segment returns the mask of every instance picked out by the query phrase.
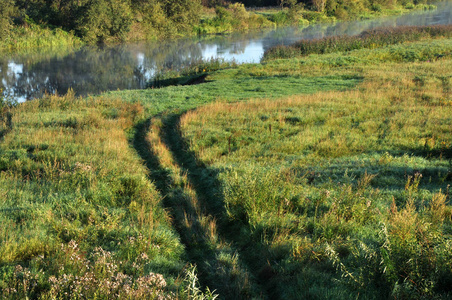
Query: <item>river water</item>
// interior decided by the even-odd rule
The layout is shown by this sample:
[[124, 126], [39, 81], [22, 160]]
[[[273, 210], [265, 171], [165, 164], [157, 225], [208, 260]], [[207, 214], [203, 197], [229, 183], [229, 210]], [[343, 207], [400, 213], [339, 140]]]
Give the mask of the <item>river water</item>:
[[70, 87], [79, 95], [96, 94], [107, 90], [139, 89], [146, 88], [148, 82], [158, 74], [167, 70], [177, 70], [182, 67], [192, 65], [201, 60], [208, 60], [218, 58], [239, 63], [252, 63], [259, 62], [265, 50], [276, 45], [287, 45], [302, 39], [310, 39], [336, 35], [354, 35], [366, 30], [381, 27], [392, 27], [410, 25], [452, 24], [452, 1], [444, 1], [437, 4], [438, 9], [431, 11], [417, 11], [409, 14], [378, 19], [315, 25], [302, 28], [292, 27], [246, 33], [237, 33], [228, 35], [181, 39], [161, 42], [138, 43], [109, 47], [96, 47], [88, 46], [76, 50], [58, 49], [4, 57], [0, 57], [0, 83], [4, 96], [20, 102], [40, 97], [45, 93], [54, 93], [65, 94]]

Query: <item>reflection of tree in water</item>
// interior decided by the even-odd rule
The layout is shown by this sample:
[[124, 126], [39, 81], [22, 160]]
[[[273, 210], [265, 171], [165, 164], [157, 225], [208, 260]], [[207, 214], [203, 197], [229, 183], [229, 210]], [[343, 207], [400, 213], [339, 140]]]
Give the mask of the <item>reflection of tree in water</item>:
[[[35, 62], [33, 57], [23, 57], [0, 61], [1, 68], [0, 72], [3, 84], [8, 93], [16, 98], [30, 99], [40, 97], [45, 93], [56, 93], [65, 94], [70, 87], [79, 95], [96, 94], [104, 91], [120, 89], [136, 89], [146, 87], [146, 83], [157, 70], [179, 69], [181, 65], [188, 64], [194, 61], [198, 61], [203, 57], [200, 48], [191, 42], [181, 40], [174, 43], [162, 43], [96, 48], [98, 47], [86, 47], [78, 51], [62, 56], [38, 57]], [[22, 66], [22, 71], [19, 75], [9, 69], [7, 64], [12, 61], [17, 65]]]
[[[42, 84], [43, 81], [34, 83], [33, 78], [26, 79], [27, 74], [23, 74], [27, 66], [40, 63], [46, 64], [53, 60], [62, 59], [70, 53], [74, 52], [74, 48], [69, 48], [63, 47], [44, 51], [37, 51], [4, 56], [0, 58], [0, 88], [4, 88], [4, 95], [8, 97], [17, 98], [29, 98], [33, 96], [35, 90], [39, 90], [41, 88], [45, 89]], [[47, 78], [47, 74], [44, 77], [45, 80]]]
[[202, 51], [209, 47], [216, 47], [216, 55], [220, 56], [224, 53], [233, 54], [243, 54], [251, 42], [256, 40], [260, 40], [272, 31], [270, 30], [257, 30], [244, 33], [233, 33], [225, 36], [223, 35], [215, 35], [203, 38], [201, 41], [202, 43]]
[[6, 87], [15, 97], [20, 98], [30, 99], [42, 96], [45, 93], [66, 93], [69, 88], [73, 88], [78, 94], [84, 95], [90, 93], [97, 93], [104, 90], [120, 88], [131, 88], [135, 87], [131, 74], [133, 74], [133, 67], [130, 55], [119, 48], [98, 49], [94, 51], [88, 47], [83, 49], [66, 55], [62, 57], [54, 56], [36, 61], [29, 57], [25, 59], [17, 58], [13, 60], [16, 64], [23, 64], [22, 73], [16, 78], [11, 78]]
[[365, 20], [345, 22], [339, 22], [335, 24], [318, 24], [302, 28], [288, 28], [272, 32], [266, 37], [270, 42], [264, 43], [264, 52], [272, 47], [279, 45], [289, 45], [303, 39], [315, 39], [329, 36], [344, 35], [355, 35], [364, 31], [380, 27], [415, 26], [442, 24], [452, 24], [452, 2], [447, 1], [437, 3], [439, 9], [430, 11], [416, 11], [410, 14], [399, 16], [395, 16], [370, 20]]
[[[17, 99], [29, 99], [39, 97], [46, 91], [50, 93], [64, 93], [71, 87], [78, 95], [94, 94], [109, 90], [144, 88], [155, 75], [163, 73], [168, 70], [178, 71], [183, 67], [194, 65], [203, 59], [203, 54], [210, 50], [216, 56], [231, 54], [246, 54], [248, 46], [262, 45], [262, 52], [273, 46], [282, 44], [286, 45], [294, 43], [302, 39], [311, 39], [334, 35], [353, 35], [372, 28], [384, 26], [421, 25], [443, 23], [452, 23], [452, 5], [450, 1], [438, 4], [438, 11], [420, 12], [410, 15], [362, 21], [315, 25], [303, 28], [281, 28], [271, 31], [255, 31], [247, 33], [238, 33], [225, 36], [212, 36], [174, 40], [164, 42], [160, 41], [120, 46], [99, 48], [95, 47], [87, 47], [77, 51], [64, 50], [45, 53], [35, 53], [8, 58], [0, 57], [0, 86], [6, 88], [6, 93]], [[258, 57], [248, 57], [257, 61]]]
[[145, 44], [145, 43], [138, 45], [137, 49], [144, 54], [145, 58], [143, 65], [146, 70], [156, 70], [160, 71], [165, 70], [180, 70], [181, 67], [188, 66], [196, 62], [202, 61], [202, 52], [197, 42], [192, 39], [181, 39], [177, 40], [164, 42], [155, 42], [151, 44]]

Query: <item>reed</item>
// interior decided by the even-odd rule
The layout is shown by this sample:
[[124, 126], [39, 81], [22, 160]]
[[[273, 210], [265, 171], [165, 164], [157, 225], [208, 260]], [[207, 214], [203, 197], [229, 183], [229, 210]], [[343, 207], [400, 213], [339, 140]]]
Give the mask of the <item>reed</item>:
[[428, 39], [433, 39], [443, 37], [447, 38], [452, 36], [452, 25], [437, 25], [433, 26], [405, 26], [393, 28], [386, 28], [367, 31], [355, 36], [337, 36], [311, 40], [303, 40], [289, 46], [278, 46], [271, 48], [264, 53], [263, 60], [268, 60], [280, 58], [286, 58], [304, 56], [311, 54], [322, 54], [338, 52], [344, 52], [361, 49], [373, 49], [396, 44], [400, 44], [406, 42], [413, 42]]
[[18, 26], [14, 27], [8, 36], [0, 41], [0, 52], [19, 52], [32, 49], [71, 47], [76, 47], [83, 44], [80, 39], [72, 34], [57, 28], [55, 29], [45, 28], [45, 27], [33, 24], [26, 25], [28, 26]]

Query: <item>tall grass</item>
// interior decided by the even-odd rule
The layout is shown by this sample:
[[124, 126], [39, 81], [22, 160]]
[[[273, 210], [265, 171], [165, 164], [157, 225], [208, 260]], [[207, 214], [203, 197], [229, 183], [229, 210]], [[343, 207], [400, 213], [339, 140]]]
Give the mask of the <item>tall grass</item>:
[[139, 158], [129, 146], [127, 133], [143, 115], [143, 107], [139, 104], [126, 104], [118, 100], [100, 98], [96, 100], [75, 98], [72, 92], [63, 97], [51, 96], [19, 105], [11, 110], [12, 116], [10, 128], [0, 145], [0, 250], [0, 294], [2, 299], [33, 298], [53, 299], [58, 298], [82, 299], [100, 297], [107, 299], [120, 298], [142, 298], [175, 297], [180, 294], [177, 278], [183, 271], [183, 248], [171, 227], [166, 213], [160, 205], [161, 197], [146, 177], [147, 172]]
[[48, 48], [69, 47], [80, 46], [82, 43], [80, 39], [76, 37], [73, 33], [69, 33], [60, 29], [51, 29], [33, 24], [27, 24], [27, 25], [14, 27], [8, 36], [0, 41], [0, 51], [5, 52], [18, 52], [31, 49], [42, 48]]
[[[6, 130], [0, 143], [0, 296], [7, 299], [24, 298], [194, 298], [238, 297], [249, 298], [318, 298], [325, 299], [450, 298], [452, 271], [450, 256], [452, 217], [450, 194], [452, 143], [450, 131], [452, 62], [450, 58], [450, 38], [433, 41], [429, 40], [377, 49], [360, 49], [343, 55], [339, 53], [245, 65], [207, 73], [203, 84], [134, 91], [112, 92], [97, 98], [79, 99], [71, 92], [63, 97], [52, 96], [6, 109], [11, 115], [0, 123]], [[431, 61], [394, 58], [392, 54], [422, 53], [436, 57]], [[197, 274], [187, 260], [196, 264]]]
[[452, 25], [436, 25], [434, 26], [407, 26], [391, 28], [376, 29], [364, 32], [355, 36], [345, 36], [329, 37], [311, 40], [304, 40], [296, 43], [290, 46], [276, 46], [268, 50], [264, 53], [263, 60], [267, 60], [279, 58], [287, 58], [301, 56], [305, 56], [311, 54], [321, 54], [337, 52], [342, 52], [360, 49], [372, 49], [389, 45], [418, 41], [424, 39], [430, 39], [442, 37], [452, 37]]
[[452, 138], [450, 131], [451, 100], [449, 86], [452, 67], [450, 58], [437, 61], [412, 64], [385, 64], [363, 70], [364, 81], [357, 89], [345, 92], [324, 92], [313, 95], [285, 97], [279, 100], [260, 100], [231, 104], [218, 102], [187, 113], [182, 119], [182, 132], [201, 161], [219, 172], [227, 214], [232, 226], [239, 226], [244, 247], [253, 242], [254, 264], [271, 290], [270, 296], [285, 298], [305, 297], [312, 298], [347, 299], [358, 296], [367, 299], [408, 298], [448, 298], [451, 294], [452, 266], [450, 260], [452, 213], [448, 200], [450, 196], [449, 186], [452, 179]]

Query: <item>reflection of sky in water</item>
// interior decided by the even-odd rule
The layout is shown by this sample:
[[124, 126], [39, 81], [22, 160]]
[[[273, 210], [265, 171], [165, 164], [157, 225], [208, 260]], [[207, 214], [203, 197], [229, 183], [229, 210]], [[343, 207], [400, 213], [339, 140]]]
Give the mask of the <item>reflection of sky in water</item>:
[[143, 75], [148, 81], [151, 77], [152, 78], [155, 76], [156, 70], [155, 68], [146, 68], [146, 64], [145, 60], [146, 58], [145, 53], [140, 52], [136, 54], [137, 65], [137, 69], [142, 70], [143, 70]]
[[0, 84], [5, 90], [4, 95], [19, 101], [40, 97], [46, 92], [64, 94], [71, 87], [78, 95], [97, 94], [103, 91], [122, 89], [139, 89], [147, 87], [149, 81], [170, 70], [177, 71], [185, 67], [194, 65], [201, 60], [207, 60], [218, 58], [239, 63], [259, 62], [266, 50], [276, 45], [287, 45], [303, 39], [310, 39], [336, 35], [353, 35], [377, 27], [390, 27], [408, 25], [452, 24], [452, 0], [437, 3], [438, 9], [434, 11], [413, 12], [412, 14], [364, 21], [342, 22], [334, 24], [321, 24], [300, 28], [281, 28], [259, 32], [237, 33], [225, 36], [212, 36], [189, 39], [133, 44], [102, 48], [86, 47], [74, 52], [63, 53], [56, 51], [0, 59]]
[[[8, 77], [16, 79], [16, 80], [20, 78], [23, 73], [24, 64], [17, 64], [11, 61], [7, 63], [7, 72], [6, 72]], [[13, 99], [19, 102], [22, 102], [26, 100], [26, 98], [20, 95], [16, 95], [13, 90], [8, 89], [4, 91], [4, 95], [8, 98]], [[7, 82], [5, 78], [2, 78], [2, 82], [3, 86], [7, 87], [8, 86]]]
[[[245, 39], [231, 43], [228, 48], [220, 48], [215, 45], [206, 46], [203, 50], [203, 56], [205, 59], [218, 58], [222, 58], [228, 61], [234, 60], [238, 63], [242, 63], [259, 62], [266, 50], [271, 47], [277, 45], [289, 45], [303, 39], [310, 39], [341, 35], [355, 35], [364, 31], [380, 27], [412, 26], [421, 25], [429, 25], [448, 24], [452, 23], [452, 1], [438, 2], [436, 10], [428, 11], [416, 11], [410, 14], [389, 17], [370, 20], [343, 22], [332, 24], [321, 24], [313, 25], [303, 28], [282, 28], [267, 32], [260, 37], [252, 39]], [[242, 51], [236, 51], [235, 47], [248, 43]]]
[[259, 42], [251, 41], [246, 47], [240, 48], [242, 47], [237, 48], [238, 45], [232, 45], [228, 48], [222, 48], [217, 45], [207, 45], [203, 50], [203, 58], [207, 60], [214, 58], [222, 58], [227, 61], [233, 61], [237, 63], [249, 63], [256, 62], [260, 60], [263, 54], [263, 43]]

